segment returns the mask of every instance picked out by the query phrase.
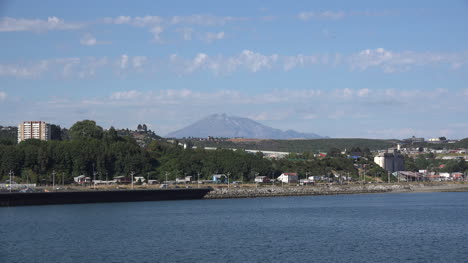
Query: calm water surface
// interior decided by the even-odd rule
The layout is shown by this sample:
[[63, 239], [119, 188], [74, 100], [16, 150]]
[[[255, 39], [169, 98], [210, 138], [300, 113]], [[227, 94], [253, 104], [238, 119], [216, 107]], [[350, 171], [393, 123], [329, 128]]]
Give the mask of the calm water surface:
[[450, 193], [381, 194], [271, 198], [123, 203], [40, 206], [0, 208], [0, 262], [404, 262], [468, 262], [468, 193]]

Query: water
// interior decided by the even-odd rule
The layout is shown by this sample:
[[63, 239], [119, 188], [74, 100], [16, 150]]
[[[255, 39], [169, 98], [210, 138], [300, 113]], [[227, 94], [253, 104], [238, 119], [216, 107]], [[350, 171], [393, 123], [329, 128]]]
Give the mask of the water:
[[95, 204], [40, 206], [0, 208], [0, 262], [317, 262], [468, 262], [468, 192], [452, 193], [377, 194], [244, 199]]

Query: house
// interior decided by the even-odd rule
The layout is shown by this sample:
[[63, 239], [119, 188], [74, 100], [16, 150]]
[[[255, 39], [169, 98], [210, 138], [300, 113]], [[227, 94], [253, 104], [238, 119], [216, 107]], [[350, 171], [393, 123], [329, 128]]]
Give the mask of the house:
[[300, 185], [313, 185], [316, 183], [312, 180], [308, 179], [301, 179], [300, 181]]
[[452, 175], [451, 176], [452, 180], [457, 181], [462, 181], [463, 179], [463, 173], [459, 172], [454, 172], [450, 174]]
[[91, 178], [89, 177], [84, 176], [86, 175], [79, 175], [81, 176], [74, 177], [74, 182], [77, 184], [90, 184], [91, 182]]
[[176, 178], [176, 183], [190, 183], [192, 179], [192, 176], [186, 176], [183, 178]]
[[270, 178], [269, 178], [266, 176], [257, 176], [256, 178], [255, 176], [255, 180], [254, 178], [255, 183], [268, 183], [270, 182]]
[[441, 181], [440, 176], [438, 174], [432, 173], [434, 174], [428, 174], [425, 178], [427, 179], [425, 180], [432, 181]]
[[439, 173], [440, 178], [442, 181], [446, 181], [450, 180], [450, 173]]
[[126, 184], [131, 183], [130, 179], [129, 179], [124, 176], [116, 176], [118, 177], [114, 177], [114, 182], [120, 184]]
[[285, 183], [297, 183], [298, 181], [298, 177], [297, 173], [283, 173], [276, 179], [279, 181]]
[[135, 183], [139, 182], [143, 183], [147, 180], [142, 176], [136, 176], [135, 178], [134, 176], [134, 181]]
[[225, 176], [227, 175], [221, 174], [213, 174], [212, 181], [215, 183], [223, 183], [225, 182], [227, 177]]

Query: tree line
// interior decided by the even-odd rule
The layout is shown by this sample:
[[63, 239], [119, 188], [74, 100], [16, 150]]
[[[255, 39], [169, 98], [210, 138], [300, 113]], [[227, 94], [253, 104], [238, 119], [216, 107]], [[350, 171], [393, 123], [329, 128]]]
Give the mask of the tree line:
[[167, 142], [163, 139], [153, 140], [144, 147], [139, 146], [133, 137], [119, 135], [118, 131], [112, 127], [106, 131], [92, 120], [85, 120], [76, 123], [66, 132], [59, 128], [53, 133], [62, 140], [41, 141], [32, 139], [24, 141], [18, 144], [0, 143], [0, 174], [6, 179], [10, 171], [14, 172], [15, 180], [32, 182], [42, 184], [50, 183], [52, 179], [52, 173], [56, 173], [56, 178], [64, 178], [65, 183], [73, 182], [73, 177], [83, 174], [98, 179], [104, 180], [119, 176], [129, 177], [132, 172], [136, 175], [151, 179], [165, 180], [167, 174], [169, 181], [179, 177], [190, 176], [206, 180], [211, 179], [212, 174], [230, 174], [231, 180], [252, 181], [258, 175], [277, 178], [282, 172], [297, 172], [302, 179], [307, 175], [323, 175], [328, 176], [335, 172], [357, 176], [356, 162], [336, 152], [332, 157], [316, 159], [313, 154], [304, 153], [293, 159], [265, 159], [261, 153], [253, 154], [240, 150], [235, 151], [224, 149], [211, 150], [197, 149], [185, 149], [177, 144]]

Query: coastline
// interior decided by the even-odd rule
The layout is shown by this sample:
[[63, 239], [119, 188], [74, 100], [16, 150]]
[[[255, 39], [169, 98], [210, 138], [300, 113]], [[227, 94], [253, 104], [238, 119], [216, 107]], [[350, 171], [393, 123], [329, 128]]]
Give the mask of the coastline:
[[403, 183], [398, 184], [377, 184], [355, 185], [333, 185], [302, 187], [282, 187], [278, 186], [254, 188], [217, 188], [205, 195], [204, 199], [221, 199], [244, 198], [271, 197], [302, 196], [325, 195], [359, 194], [384, 193], [408, 193], [431, 192], [460, 192], [468, 191], [468, 184], [462, 183]]

